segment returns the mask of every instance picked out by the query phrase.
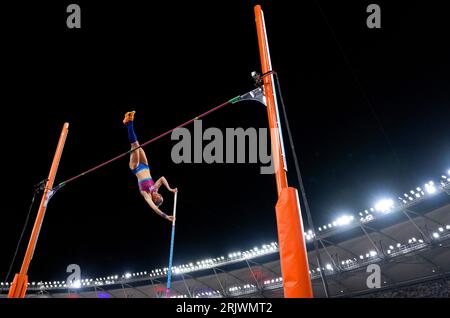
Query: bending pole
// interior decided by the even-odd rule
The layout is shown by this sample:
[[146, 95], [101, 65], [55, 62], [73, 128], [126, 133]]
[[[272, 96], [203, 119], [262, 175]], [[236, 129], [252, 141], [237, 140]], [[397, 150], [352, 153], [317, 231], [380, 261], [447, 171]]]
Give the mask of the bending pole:
[[48, 202], [53, 194], [52, 189], [65, 143], [68, 132], [69, 123], [65, 123], [62, 130], [54, 157], [39, 208], [38, 212], [29, 242], [21, 268], [20, 273], [15, 275], [13, 282], [9, 291], [8, 298], [24, 298], [25, 296], [28, 284], [28, 278], [27, 274], [31, 260], [32, 260], [41, 228], [46, 210]]
[[[312, 287], [309, 272], [309, 268], [301, 214], [297, 189], [288, 186], [286, 173], [287, 169], [284, 153], [282, 134], [278, 112], [278, 108], [274, 84], [273, 73], [268, 76], [263, 76], [264, 91], [266, 99], [270, 132], [272, 152], [274, 163], [278, 200], [276, 207], [276, 212], [279, 246], [281, 267], [283, 279], [284, 296], [288, 298], [313, 298]], [[273, 71], [270, 56], [263, 12], [260, 5], [254, 6], [262, 71], [263, 74], [267, 74]]]
[[177, 196], [178, 192], [175, 192], [173, 213], [174, 219], [172, 223], [172, 231], [171, 236], [170, 251], [169, 262], [168, 273], [168, 277], [166, 293], [166, 298], [169, 298], [170, 296], [171, 281], [172, 273], [173, 253], [174, 248], [175, 230], [176, 216]]

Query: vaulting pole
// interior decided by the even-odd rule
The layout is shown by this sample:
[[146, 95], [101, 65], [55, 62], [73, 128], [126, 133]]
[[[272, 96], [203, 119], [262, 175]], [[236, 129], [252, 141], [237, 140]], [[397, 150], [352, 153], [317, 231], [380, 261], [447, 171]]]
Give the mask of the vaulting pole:
[[168, 273], [168, 277], [166, 293], [166, 298], [169, 298], [170, 296], [171, 281], [172, 275], [173, 254], [174, 249], [175, 229], [176, 217], [177, 197], [178, 192], [175, 192], [174, 198], [174, 202], [173, 215], [174, 219], [172, 222], [172, 230], [171, 234], [170, 253], [169, 260]]
[[313, 296], [308, 263], [307, 254], [300, 208], [297, 189], [288, 186], [286, 171], [287, 171], [286, 160], [284, 150], [282, 132], [280, 124], [273, 74], [270, 74], [272, 67], [263, 12], [260, 5], [256, 5], [254, 9], [256, 20], [258, 39], [262, 69], [264, 90], [266, 100], [275, 173], [278, 197], [278, 201], [276, 205], [276, 212], [280, 257], [281, 267], [283, 279], [284, 295], [287, 298], [312, 298]]
[[28, 285], [28, 278], [27, 274], [31, 260], [32, 260], [41, 228], [48, 203], [52, 195], [52, 189], [67, 136], [69, 124], [65, 123], [62, 130], [54, 157], [39, 208], [38, 212], [29, 242], [21, 268], [20, 273], [16, 274], [8, 294], [8, 298], [24, 298], [25, 296]]

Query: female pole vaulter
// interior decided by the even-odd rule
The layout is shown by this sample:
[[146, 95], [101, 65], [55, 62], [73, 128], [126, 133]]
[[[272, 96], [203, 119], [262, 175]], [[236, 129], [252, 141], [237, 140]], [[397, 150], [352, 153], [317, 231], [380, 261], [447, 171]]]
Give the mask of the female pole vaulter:
[[163, 198], [161, 194], [157, 193], [162, 184], [170, 191], [174, 193], [177, 192], [177, 188], [173, 189], [170, 187], [165, 177], [161, 177], [155, 183], [153, 180], [150, 173], [150, 169], [146, 155], [143, 149], [139, 148], [139, 144], [134, 129], [134, 119], [135, 111], [126, 112], [123, 122], [126, 125], [128, 133], [128, 138], [131, 145], [131, 149], [129, 167], [132, 173], [137, 177], [140, 193], [149, 205], [157, 214], [173, 223], [174, 218], [173, 216], [169, 216], [162, 212], [159, 208], [163, 202]]

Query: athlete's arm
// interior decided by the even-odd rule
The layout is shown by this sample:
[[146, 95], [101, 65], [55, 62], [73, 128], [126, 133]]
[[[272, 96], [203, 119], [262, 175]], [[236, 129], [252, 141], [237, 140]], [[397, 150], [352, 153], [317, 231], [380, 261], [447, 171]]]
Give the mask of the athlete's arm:
[[174, 193], [177, 192], [177, 188], [173, 189], [169, 186], [168, 182], [165, 177], [160, 177], [162, 178], [159, 178], [157, 182], [155, 184], [158, 189], [163, 183], [165, 187], [170, 191]]
[[172, 222], [174, 219], [174, 217], [173, 216], [169, 216], [167, 215], [159, 209], [153, 201], [150, 195], [146, 193], [142, 195], [144, 196], [144, 198], [149, 205], [152, 209], [156, 213], [165, 219], [166, 219]]

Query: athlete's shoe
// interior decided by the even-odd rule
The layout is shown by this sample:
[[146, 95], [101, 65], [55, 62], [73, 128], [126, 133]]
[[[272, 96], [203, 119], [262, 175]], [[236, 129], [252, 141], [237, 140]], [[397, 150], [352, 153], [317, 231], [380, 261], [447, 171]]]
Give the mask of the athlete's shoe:
[[135, 111], [130, 111], [132, 112], [127, 112], [125, 115], [123, 122], [125, 125], [129, 122], [134, 120]]

